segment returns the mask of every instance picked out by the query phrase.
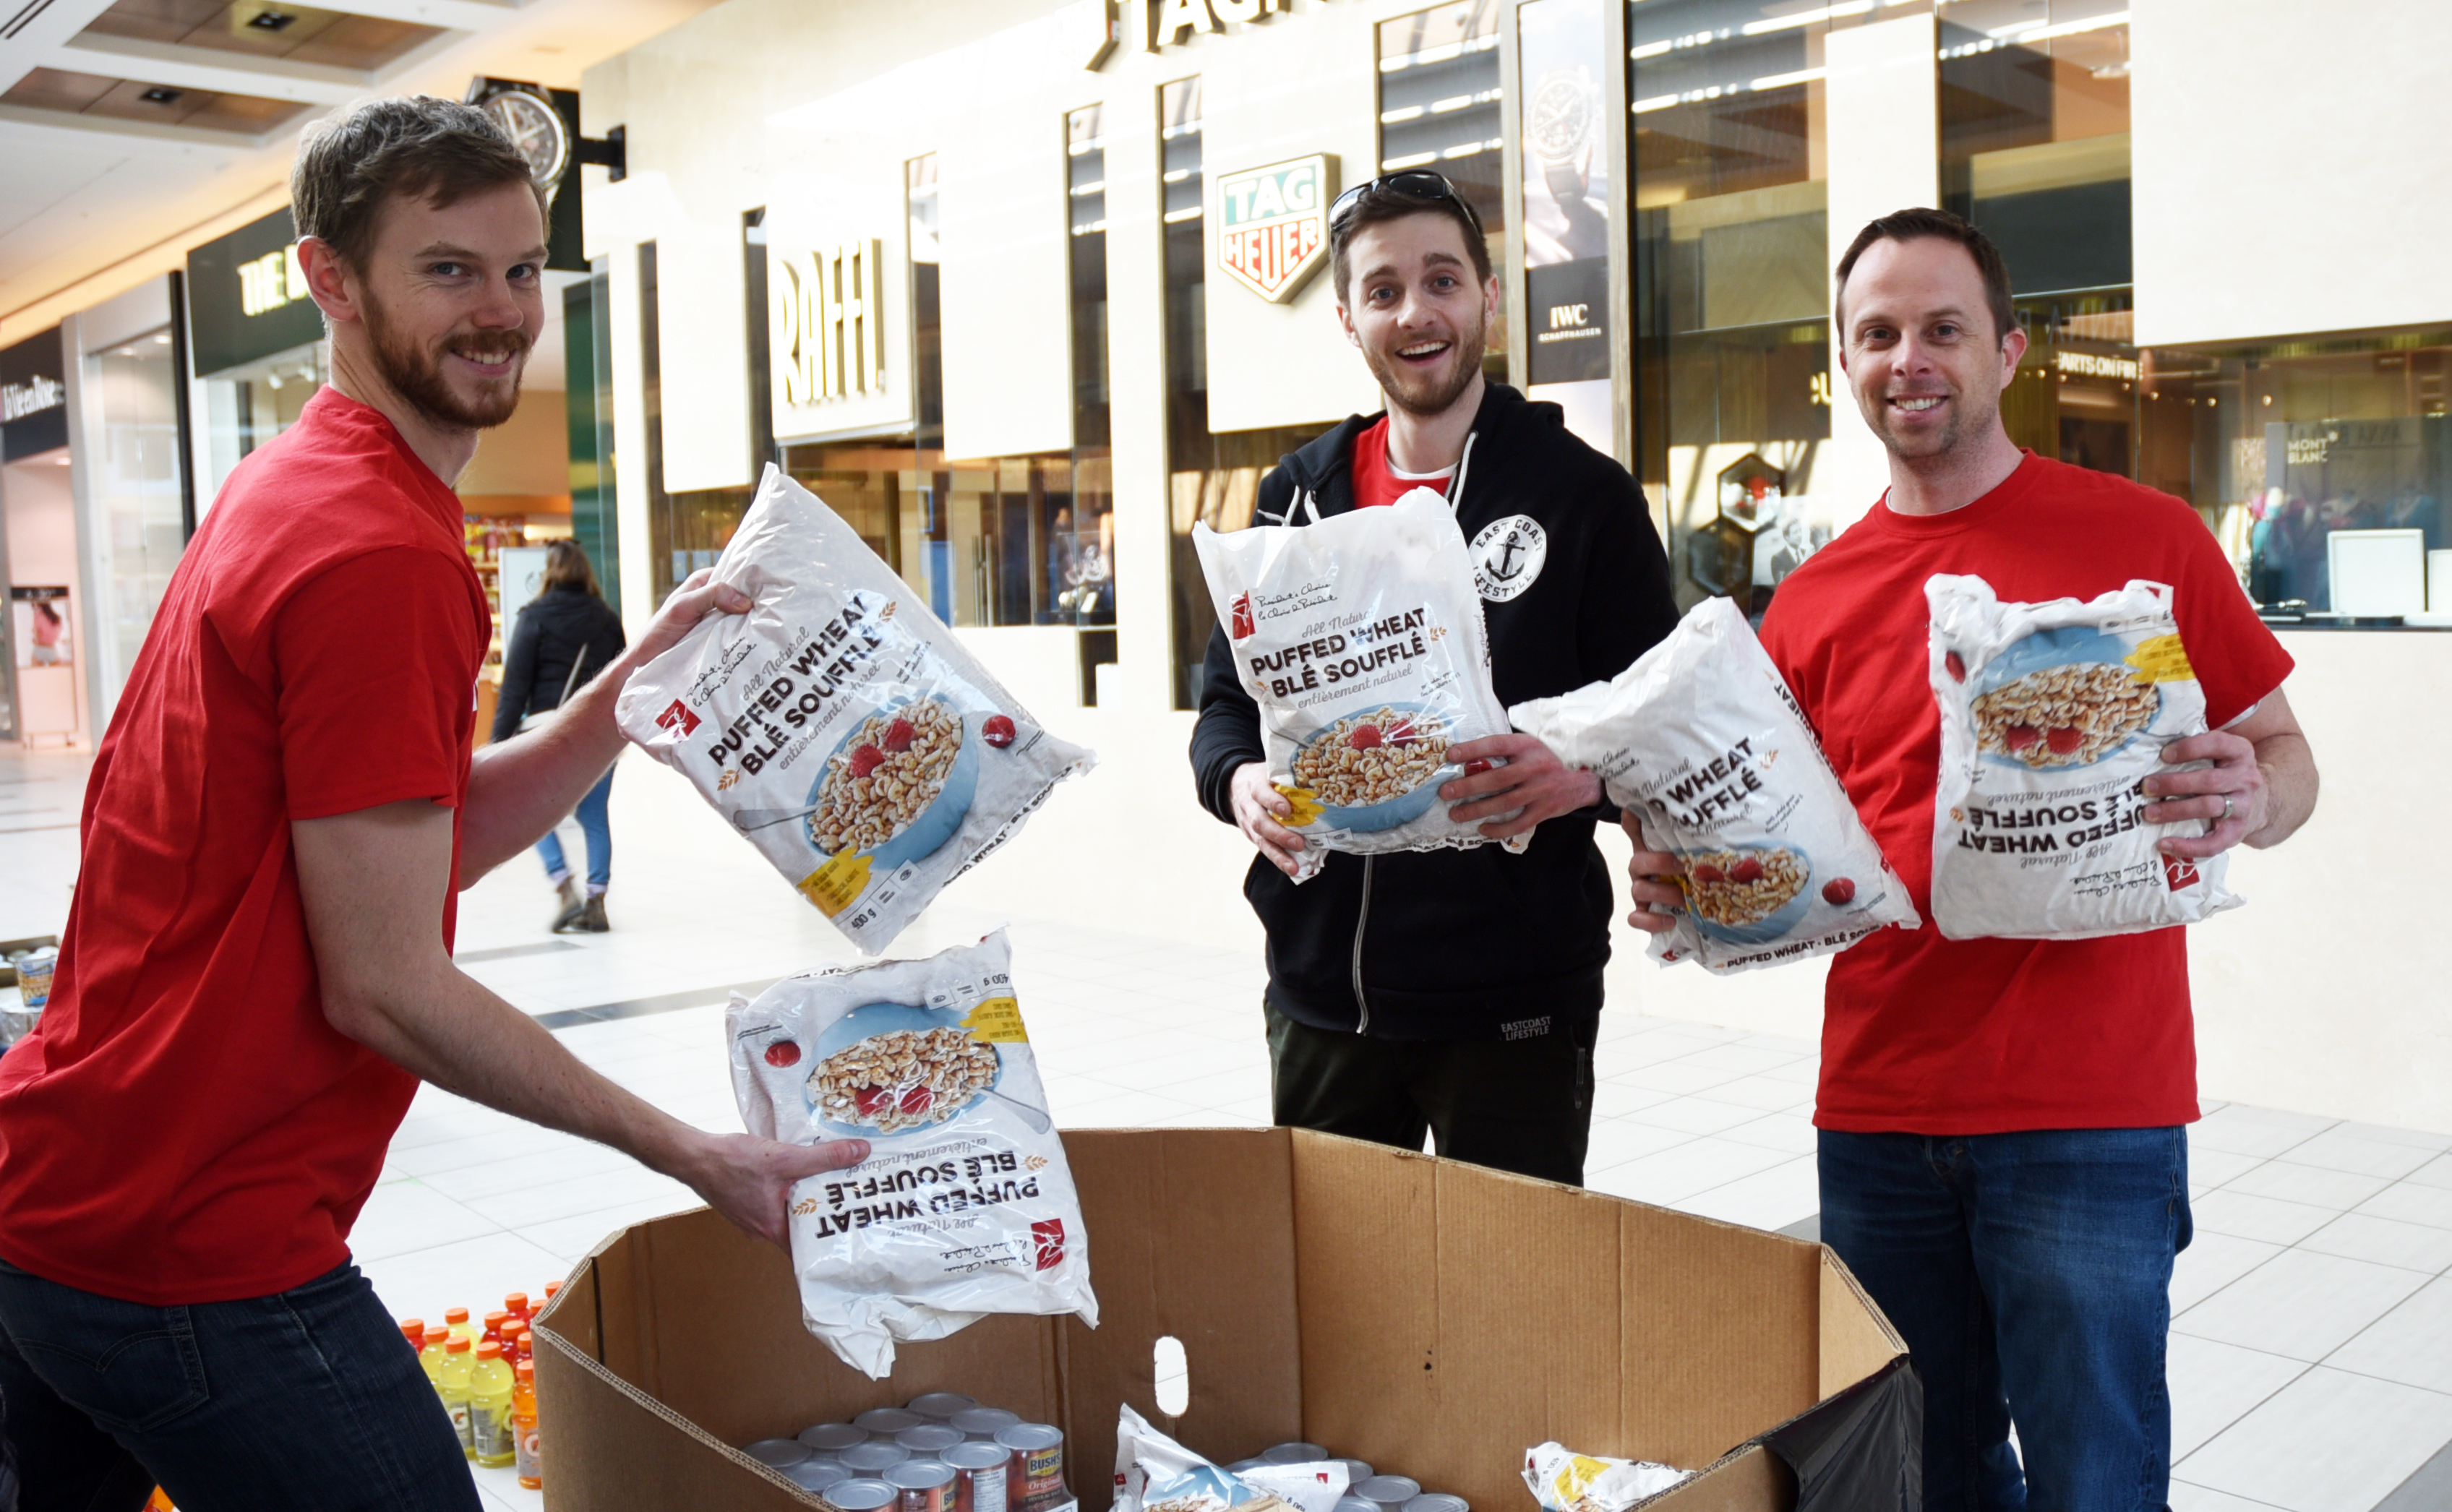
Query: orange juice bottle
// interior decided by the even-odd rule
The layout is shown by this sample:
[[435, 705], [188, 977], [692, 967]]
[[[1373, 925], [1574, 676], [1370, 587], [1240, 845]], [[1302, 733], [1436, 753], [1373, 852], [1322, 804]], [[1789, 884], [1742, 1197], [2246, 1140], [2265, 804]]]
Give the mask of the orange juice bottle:
[[508, 1466], [515, 1462], [512, 1418], [515, 1377], [510, 1367], [503, 1363], [501, 1343], [490, 1339], [478, 1344], [470, 1386], [470, 1433], [474, 1460], [483, 1466]]
[[438, 1381], [438, 1390], [467, 1458], [474, 1460], [471, 1415], [471, 1394], [473, 1365], [470, 1341], [455, 1335], [448, 1341], [445, 1359]]
[[512, 1414], [517, 1481], [522, 1486], [533, 1489], [541, 1488], [540, 1440], [532, 1362], [523, 1361], [516, 1366]]
[[441, 1373], [450, 1334], [446, 1327], [433, 1327], [425, 1332], [423, 1346], [420, 1350], [420, 1362], [430, 1382], [440, 1389]]
[[477, 1331], [469, 1321], [469, 1310], [463, 1306], [447, 1308], [445, 1314], [446, 1325], [454, 1336], [468, 1340], [473, 1346]]

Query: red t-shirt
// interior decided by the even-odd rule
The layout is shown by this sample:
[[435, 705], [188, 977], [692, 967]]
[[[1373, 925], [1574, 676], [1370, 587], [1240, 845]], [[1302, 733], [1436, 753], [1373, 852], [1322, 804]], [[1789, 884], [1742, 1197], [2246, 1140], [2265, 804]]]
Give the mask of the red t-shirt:
[[30, 1272], [92, 1292], [160, 1306], [266, 1295], [303, 1284], [346, 1260], [346, 1238], [418, 1084], [414, 1076], [326, 1024], [300, 897], [289, 824], [409, 798], [459, 806], [468, 782], [475, 680], [490, 634], [487, 601], [463, 549], [460, 502], [377, 412], [326, 388], [308, 402], [297, 425], [240, 463], [173, 575], [91, 772], [83, 816], [81, 874], [50, 1000], [35, 1032], [0, 1058], [0, 1257]]
[[1930, 873], [1940, 721], [1928, 681], [1927, 580], [1937, 573], [1980, 575], [2004, 600], [2086, 599], [2140, 578], [2173, 585], [2175, 618], [2217, 729], [2280, 688], [2293, 662], [2257, 616], [2210, 532], [2185, 503], [2128, 481], [2029, 455], [2004, 484], [1964, 508], [1937, 517], [1901, 515], [1882, 504], [1782, 582], [1763, 625], [1762, 640], [1807, 712], [1854, 803], [1926, 920], [1921, 931], [1884, 930], [1834, 958], [1828, 981], [1816, 1125], [1836, 1130], [1961, 1134], [2051, 1129], [2152, 1127], [2191, 1122], [2198, 1116], [2185, 935], [2181, 928], [2079, 941], [1944, 940], [1931, 921]]
[[1453, 466], [1419, 476], [1399, 474], [1389, 461], [1387, 446], [1389, 422], [1384, 414], [1357, 436], [1353, 453], [1352, 475], [1356, 508], [1393, 505], [1397, 500], [1417, 487], [1429, 487], [1444, 496], [1454, 472]]

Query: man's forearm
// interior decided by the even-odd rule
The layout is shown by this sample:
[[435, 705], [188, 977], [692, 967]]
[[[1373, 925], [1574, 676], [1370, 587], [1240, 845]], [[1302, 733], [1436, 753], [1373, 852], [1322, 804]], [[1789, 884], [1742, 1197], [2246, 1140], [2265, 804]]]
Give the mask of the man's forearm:
[[473, 762], [462, 825], [458, 887], [464, 889], [531, 845], [572, 810], [621, 753], [624, 741], [613, 717], [614, 703], [632, 667], [626, 654], [579, 691], [544, 728], [480, 750]]
[[2266, 817], [2263, 827], [2244, 837], [2244, 843], [2253, 848], [2268, 848], [2285, 840], [2311, 816], [2321, 786], [2311, 749], [2304, 735], [2292, 732], [2276, 734], [2256, 742], [2256, 759], [2264, 776], [2266, 791]]

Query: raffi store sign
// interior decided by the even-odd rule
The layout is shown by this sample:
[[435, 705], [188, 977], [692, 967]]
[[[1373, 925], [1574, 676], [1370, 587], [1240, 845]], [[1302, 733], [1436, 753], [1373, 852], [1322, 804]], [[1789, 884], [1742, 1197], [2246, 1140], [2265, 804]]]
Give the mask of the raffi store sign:
[[771, 349], [776, 404], [781, 411], [886, 393], [886, 263], [881, 241], [869, 238], [822, 248], [788, 250], [778, 245], [771, 253], [770, 287], [774, 309]]
[[1293, 0], [1101, 0], [1090, 8], [1095, 29], [1084, 69], [1099, 69], [1119, 49], [1154, 54], [1183, 44], [1197, 34], [1221, 32], [1230, 25], [1254, 25], [1294, 9]]

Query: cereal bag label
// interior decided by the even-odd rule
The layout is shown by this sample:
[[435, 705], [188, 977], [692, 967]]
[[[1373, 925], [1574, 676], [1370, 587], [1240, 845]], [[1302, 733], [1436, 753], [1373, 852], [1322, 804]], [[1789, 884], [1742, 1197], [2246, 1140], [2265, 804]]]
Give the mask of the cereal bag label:
[[1918, 913], [1848, 798], [1778, 671], [1731, 599], [1714, 597], [1695, 606], [1671, 634], [1616, 677], [1557, 697], [1518, 703], [1509, 713], [1517, 727], [1549, 744], [1566, 764], [1592, 769], [1613, 802], [1638, 818], [1649, 847], [1681, 857], [1686, 906], [1671, 931], [1651, 936], [1650, 952], [1664, 964], [1691, 959], [1721, 974], [1835, 952], [1887, 925], [1919, 928]]
[[1929, 665], [1942, 725], [1933, 845], [1933, 913], [1945, 937], [2086, 938], [2192, 923], [2242, 901], [2223, 886], [2226, 856], [2193, 862], [2161, 854], [2159, 842], [2166, 834], [2204, 834], [2205, 823], [2148, 824], [2143, 780], [2155, 772], [2187, 770], [2162, 762], [2165, 745], [2205, 731], [2205, 700], [2171, 614], [2172, 588], [2141, 579], [2087, 601], [2003, 602], [1978, 576], [1935, 575], [1926, 585], [1930, 619]]
[[[1329, 851], [1368, 854], [1484, 845], [1478, 823], [1457, 824], [1436, 793], [1464, 770], [1447, 756], [1451, 746], [1510, 729], [1491, 683], [1489, 646], [1473, 557], [1442, 495], [1417, 488], [1389, 507], [1355, 510], [1303, 526], [1259, 526], [1221, 535], [1196, 524], [1193, 540], [1248, 690], [1257, 704], [1273, 783], [1295, 806], [1283, 822], [1305, 836], [1297, 882], [1314, 875]], [[1510, 571], [1527, 584], [1539, 566], [1519, 540], [1504, 553]], [[1529, 839], [1499, 842], [1519, 854]]]
[[624, 735], [677, 770], [823, 914], [866, 953], [880, 953], [951, 880], [1014, 835], [1058, 781], [1090, 768], [1096, 757], [1047, 734], [831, 509], [770, 465], [749, 511], [716, 566], [715, 579], [750, 594], [755, 606], [744, 616], [709, 615], [679, 644], [632, 677], [616, 706]]
[[793, 1187], [789, 1211], [792, 1254], [807, 1326], [847, 1363], [880, 1380], [891, 1370], [897, 1341], [941, 1339], [987, 1313], [1076, 1314], [1095, 1327], [1097, 1318], [1078, 1203], [1011, 982], [1009, 948], [1002, 933], [922, 960], [889, 961], [786, 978], [751, 1000], [735, 994], [726, 1018], [733, 1083], [746, 1129], [762, 1136], [804, 1145], [845, 1136], [868, 1139], [872, 1153], [857, 1167], [806, 1179]]

